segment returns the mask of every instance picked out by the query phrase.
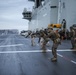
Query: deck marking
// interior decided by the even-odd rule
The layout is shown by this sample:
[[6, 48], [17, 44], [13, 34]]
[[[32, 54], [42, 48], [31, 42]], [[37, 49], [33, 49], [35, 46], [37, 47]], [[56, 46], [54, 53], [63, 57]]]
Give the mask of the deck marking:
[[[26, 51], [0, 51], [0, 53], [35, 53], [40, 52], [41, 54], [42, 50], [28, 50]], [[24, 44], [19, 44], [17, 45], [10, 45], [12, 46], [20, 46]], [[51, 52], [53, 50], [46, 50], [46, 52]], [[57, 53], [58, 56], [63, 57], [61, 54]], [[70, 51], [76, 51], [76, 50], [69, 50]], [[63, 50], [56, 50], [59, 51], [63, 51]], [[68, 50], [64, 50], [65, 51], [64, 52], [68, 51]], [[11, 46], [9, 45], [8, 45], [9, 48]], [[2, 46], [2, 47], [6, 47], [7, 46]]]
[[[62, 50], [64, 49], [60, 50], [56, 50], [62, 52], [67, 52], [76, 51], [76, 48], [75, 50], [67, 49]], [[52, 50], [48, 49], [46, 50], [50, 51]]]
[[76, 51], [76, 50], [66, 49], [62, 50], [56, 50], [59, 51], [63, 51], [61, 52], [65, 51], [69, 51], [68, 52], [72, 51]]
[[[12, 53], [10, 54], [17, 53], [39, 53], [40, 52], [41, 54], [42, 50], [32, 50], [30, 51], [0, 51], [0, 54], [9, 54]], [[74, 63], [72, 64], [76, 64], [76, 61], [70, 59], [58, 53], [57, 54], [58, 56], [68, 61]], [[46, 52], [51, 52], [51, 50], [47, 50]], [[61, 51], [61, 50], [60, 49], [60, 51]]]
[[0, 45], [0, 49], [2, 47], [11, 47], [18, 46], [22, 46], [24, 44], [16, 44], [12, 45]]
[[75, 64], [76, 64], [76, 62], [72, 60], [70, 61]]
[[58, 56], [63, 57], [61, 54], [57, 53]]
[[76, 61], [74, 61], [69, 58], [62, 55], [58, 53], [57, 54], [58, 56], [74, 64], [76, 64]]
[[34, 51], [30, 50], [32, 51], [1, 51], [0, 53], [4, 54], [7, 53], [33, 53], [42, 52], [42, 50], [32, 50]]
[[[28, 50], [26, 51], [0, 51], [0, 53], [35, 53], [40, 52], [41, 54], [42, 50]], [[19, 44], [17, 45], [11, 45], [14, 46], [19, 46], [24, 44]], [[46, 50], [46, 52], [51, 52], [53, 50]], [[58, 56], [63, 57], [61, 54], [57, 53]], [[62, 50], [56, 50], [59, 51], [64, 51]], [[67, 50], [64, 50], [65, 53]], [[6, 46], [1, 46], [4, 47]], [[70, 49], [69, 51], [71, 51]], [[74, 51], [73, 49], [72, 51]], [[9, 48], [9, 45], [8, 46]], [[76, 50], [75, 49], [75, 51], [76, 51]]]

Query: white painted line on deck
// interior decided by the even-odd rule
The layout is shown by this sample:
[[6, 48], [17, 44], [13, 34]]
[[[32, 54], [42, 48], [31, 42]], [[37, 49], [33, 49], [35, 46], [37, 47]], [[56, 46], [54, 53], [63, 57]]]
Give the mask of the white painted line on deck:
[[[26, 51], [0, 51], [0, 55], [2, 53], [33, 53], [42, 52], [44, 50], [28, 50]], [[46, 50], [46, 52], [51, 52], [53, 50]], [[63, 56], [58, 53], [57, 54], [58, 56], [63, 57]], [[63, 51], [63, 50], [56, 50], [59, 51]], [[64, 50], [64, 52], [66, 52], [66, 50]], [[18, 44], [17, 46], [19, 46]], [[70, 49], [69, 51], [71, 51]], [[13, 46], [14, 46], [14, 45], [13, 44]], [[16, 45], [15, 44], [15, 46], [16, 46]]]
[[[60, 50], [56, 50], [62, 52], [67, 52], [76, 51], [76, 48], [75, 50], [67, 49], [64, 49]], [[52, 50], [48, 49], [46, 50], [50, 51]]]
[[[32, 50], [30, 51], [0, 51], [0, 54], [9, 54], [12, 53], [10, 54], [17, 53], [39, 53], [40, 52], [41, 54], [42, 50]], [[64, 56], [58, 53], [57, 54], [58, 56], [62, 58], [73, 63], [74, 64], [76, 64], [76, 62], [72, 60], [68, 60], [67, 58], [65, 59]], [[46, 52], [51, 52], [53, 50], [46, 50]], [[60, 49], [60, 51], [61, 51], [61, 50]], [[62, 49], [62, 51], [63, 51], [63, 50]], [[70, 49], [70, 51], [71, 51], [71, 50]]]
[[[76, 61], [74, 61], [66, 57], [65, 57], [62, 55], [58, 53], [57, 54], [58, 56], [72, 63], [76, 65]], [[76, 50], [56, 50], [59, 51], [66, 51], [64, 52], [69, 51], [76, 51]], [[50, 51], [49, 49], [48, 51]]]
[[41, 50], [32, 50], [34, 51], [30, 50], [32, 51], [1, 51], [0, 54], [11, 53], [33, 53], [36, 52], [34, 53], [41, 52], [43, 51]]
[[58, 56], [63, 57], [62, 55], [57, 53]]
[[76, 64], [76, 61], [74, 61], [66, 57], [65, 57], [62, 55], [58, 53], [57, 54], [58, 56], [74, 64]]
[[[29, 50], [27, 51], [0, 51], [0, 55], [2, 53], [33, 53], [42, 52], [42, 50]], [[59, 51], [64, 51], [62, 52], [71, 51], [76, 51], [76, 50], [56, 50]], [[10, 45], [12, 46], [20, 46], [24, 44], [19, 44], [17, 45]], [[52, 52], [52, 50], [46, 50], [46, 52]], [[63, 56], [58, 53], [57, 54], [58, 56], [63, 57]], [[11, 46], [9, 45], [8, 45], [9, 48]], [[2, 46], [2, 47], [6, 47], [7, 46]]]
[[[12, 53], [39, 53], [40, 52], [41, 54], [42, 50], [29, 50], [27, 51], [0, 51], [0, 54]], [[51, 52], [51, 50], [46, 50], [46, 52]]]
[[11, 47], [18, 46], [22, 46], [24, 44], [16, 44], [12, 45], [1, 45], [0, 48], [3, 47]]
[[76, 62], [72, 60], [70, 61], [75, 64], [76, 64]]
[[72, 51], [76, 51], [76, 49], [74, 50], [69, 49], [66, 49], [62, 50], [56, 50], [59, 51], [65, 51], [69, 52]]

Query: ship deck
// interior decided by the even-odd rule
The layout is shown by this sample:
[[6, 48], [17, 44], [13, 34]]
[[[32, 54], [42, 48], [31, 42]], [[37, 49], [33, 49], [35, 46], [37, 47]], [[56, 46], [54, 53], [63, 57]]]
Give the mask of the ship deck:
[[30, 38], [25, 38], [21, 36], [17, 35], [13, 35], [5, 36], [1, 35], [3, 36], [0, 36], [0, 75], [76, 75], [76, 50], [71, 50], [70, 47], [71, 49], [71, 45], [70, 40], [63, 40], [61, 44], [58, 48], [57, 53], [58, 58], [57, 62], [52, 62], [50, 61], [52, 60], [48, 59], [52, 57], [51, 49], [52, 43], [50, 40], [50, 47], [47, 47], [46, 53], [42, 53], [42, 49], [41, 51], [38, 41], [38, 38], [35, 39], [36, 44], [35, 46], [31, 46], [31, 42]]

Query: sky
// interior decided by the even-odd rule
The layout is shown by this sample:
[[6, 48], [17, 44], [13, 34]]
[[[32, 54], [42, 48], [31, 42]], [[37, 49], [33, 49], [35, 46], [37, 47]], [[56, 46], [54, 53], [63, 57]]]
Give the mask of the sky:
[[19, 31], [23, 30], [27, 30], [28, 28], [28, 20], [22, 19], [23, 17], [22, 13], [25, 7], [26, 8], [28, 9], [26, 10], [32, 10], [32, 6], [34, 6], [34, 3], [32, 2], [27, 1], [29, 0], [0, 0], [0, 29], [18, 29]]

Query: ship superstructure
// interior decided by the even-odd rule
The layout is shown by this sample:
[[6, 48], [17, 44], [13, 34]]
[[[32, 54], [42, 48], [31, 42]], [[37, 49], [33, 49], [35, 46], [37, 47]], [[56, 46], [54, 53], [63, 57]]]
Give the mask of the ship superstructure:
[[[67, 20], [66, 21], [66, 29], [70, 29], [68, 28], [74, 24], [76, 24], [76, 9], [75, 11], [76, 4], [76, 0], [30, 0], [28, 1], [33, 1], [35, 4], [31, 13], [31, 17], [29, 21], [29, 30], [32, 30], [33, 31], [37, 29], [39, 30], [43, 28], [47, 28], [49, 24], [59, 24], [60, 23], [61, 24], [63, 19]], [[26, 20], [25, 15], [22, 15], [24, 16], [24, 20], [25, 18]]]

